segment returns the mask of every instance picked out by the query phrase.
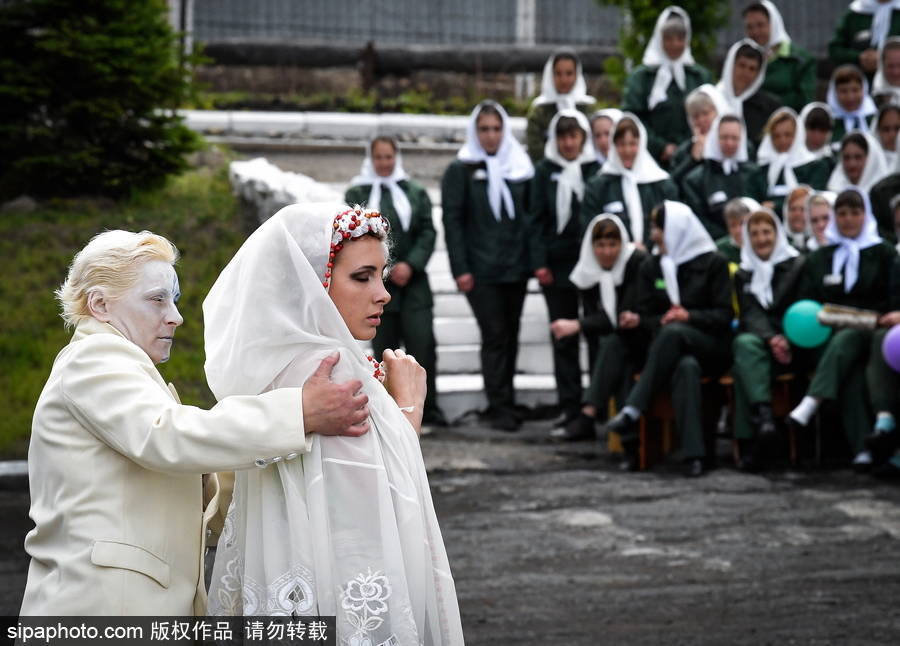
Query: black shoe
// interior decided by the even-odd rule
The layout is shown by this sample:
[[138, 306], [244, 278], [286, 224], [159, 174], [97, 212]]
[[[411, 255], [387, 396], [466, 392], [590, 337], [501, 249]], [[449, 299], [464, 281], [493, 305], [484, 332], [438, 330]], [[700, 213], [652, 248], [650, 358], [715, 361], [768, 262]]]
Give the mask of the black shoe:
[[595, 424], [595, 419], [579, 412], [573, 419], [569, 421], [566, 425], [552, 429], [550, 433], [550, 438], [555, 441], [564, 442], [572, 442], [596, 439]]
[[896, 481], [900, 481], [900, 468], [894, 465], [893, 462], [888, 461], [872, 470], [872, 475], [877, 478], [885, 480]]
[[622, 441], [624, 453], [622, 461], [619, 464], [619, 470], [625, 472], [635, 472], [640, 469], [639, 446], [639, 440], [636, 438]]
[[757, 473], [763, 470], [764, 466], [763, 453], [761, 444], [754, 440], [746, 440], [738, 439], [740, 457], [737, 464], [737, 468], [742, 471], [748, 473]]
[[852, 463], [853, 470], [858, 473], [869, 473], [873, 467], [872, 455], [867, 451], [862, 451], [856, 455]]
[[521, 421], [511, 413], [506, 411], [496, 414], [490, 422], [490, 427], [493, 429], [508, 432], [515, 432], [521, 427]]
[[751, 423], [758, 437], [763, 439], [775, 436], [776, 431], [776, 427], [773, 410], [771, 404], [765, 403], [753, 405], [754, 411], [751, 419]]
[[621, 436], [625, 436], [632, 435], [635, 431], [638, 424], [638, 420], [632, 418], [621, 410], [605, 424], [608, 431], [617, 433]]
[[692, 458], [684, 460], [682, 470], [683, 476], [693, 478], [702, 476], [705, 472], [703, 460], [699, 458]]
[[566, 427], [568, 425], [579, 416], [581, 410], [577, 410], [573, 411], [565, 411], [558, 415], [553, 421], [552, 425], [554, 429]]
[[900, 446], [900, 432], [896, 430], [889, 432], [876, 431], [867, 436], [864, 441], [866, 447], [872, 455], [873, 464], [880, 466], [889, 460]]

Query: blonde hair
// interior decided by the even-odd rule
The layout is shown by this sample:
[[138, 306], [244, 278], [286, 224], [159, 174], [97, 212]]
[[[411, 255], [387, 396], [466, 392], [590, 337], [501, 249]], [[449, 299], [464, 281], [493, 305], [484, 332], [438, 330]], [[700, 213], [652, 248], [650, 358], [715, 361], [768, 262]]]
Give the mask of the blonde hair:
[[76, 326], [91, 317], [88, 307], [88, 301], [92, 292], [101, 291], [106, 298], [113, 301], [122, 297], [125, 292], [137, 283], [141, 264], [149, 260], [162, 260], [174, 266], [179, 256], [177, 248], [165, 238], [147, 231], [136, 233], [120, 230], [112, 230], [95, 235], [84, 248], [76, 254], [70, 266], [66, 281], [54, 292], [61, 305], [63, 318], [67, 329]]

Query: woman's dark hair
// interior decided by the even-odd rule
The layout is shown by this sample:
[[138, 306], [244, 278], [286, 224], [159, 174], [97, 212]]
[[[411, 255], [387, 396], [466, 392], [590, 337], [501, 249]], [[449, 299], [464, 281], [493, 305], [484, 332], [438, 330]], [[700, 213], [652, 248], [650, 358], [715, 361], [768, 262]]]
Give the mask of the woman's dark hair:
[[861, 194], [855, 190], [849, 189], [841, 192], [835, 200], [834, 209], [835, 212], [842, 207], [848, 207], [852, 209], [865, 209], [865, 203]]
[[831, 131], [833, 128], [833, 120], [828, 111], [821, 107], [815, 107], [808, 112], [805, 121], [806, 130]]
[[758, 2], [754, 2], [747, 6], [742, 12], [742, 17], [744, 17], [749, 13], [755, 13], [755, 12], [764, 14], [770, 21], [771, 18], [768, 9], [762, 3]]
[[599, 239], [622, 240], [621, 232], [617, 224], [612, 219], [605, 219], [598, 222], [594, 227], [592, 231], [592, 242], [599, 240]]
[[749, 44], [743, 44], [737, 50], [734, 58], [735, 62], [739, 58], [745, 58], [755, 60], [761, 68], [763, 62], [763, 56], [761, 51], [755, 47]]
[[397, 152], [397, 147], [396, 143], [393, 138], [385, 135], [381, 135], [376, 137], [371, 141], [370, 148], [370, 152], [374, 150], [376, 143], [385, 143], [390, 145], [395, 153]]
[[725, 114], [720, 120], [719, 125], [727, 123], [735, 123], [742, 127], [744, 127], [740, 118], [733, 114]]
[[503, 123], [503, 117], [498, 109], [494, 104], [490, 103], [486, 103], [480, 109], [476, 118], [476, 126], [480, 119], [484, 116], [496, 116]]
[[587, 138], [587, 134], [583, 129], [578, 121], [575, 117], [567, 116], [561, 116], [557, 122], [555, 132], [557, 137], [561, 135], [576, 131], [581, 131]]
[[613, 137], [613, 142], [615, 143], [621, 140], [626, 133], [630, 133], [636, 138], [640, 139], [640, 131], [634, 120], [628, 117], [624, 117], [617, 123]]
[[665, 202], [661, 202], [652, 208], [651, 213], [651, 222], [660, 229], [664, 230], [665, 226]]
[[858, 83], [862, 86], [865, 87], [863, 73], [861, 69], [855, 65], [851, 64], [847, 64], [839, 67], [832, 73], [832, 78], [836, 87], [842, 85], [852, 82]]
[[777, 227], [775, 219], [771, 213], [766, 211], [755, 211], [748, 217], [747, 224], [748, 228], [753, 225], [761, 222], [767, 224], [777, 231]]
[[574, 50], [567, 48], [554, 53], [552, 68], [554, 68], [559, 61], [564, 60], [568, 60], [574, 63], [577, 69], [579, 61], [577, 55]]
[[841, 140], [840, 148], [842, 153], [848, 144], [854, 144], [862, 148], [867, 156], [869, 153], [869, 145], [867, 140], [863, 134], [853, 130], [852, 132], [845, 134]]
[[879, 124], [881, 118], [885, 113], [890, 112], [894, 112], [900, 115], [900, 105], [895, 104], [891, 103], [888, 103], [883, 105], [879, 108], [878, 113], [874, 121], [874, 124]]

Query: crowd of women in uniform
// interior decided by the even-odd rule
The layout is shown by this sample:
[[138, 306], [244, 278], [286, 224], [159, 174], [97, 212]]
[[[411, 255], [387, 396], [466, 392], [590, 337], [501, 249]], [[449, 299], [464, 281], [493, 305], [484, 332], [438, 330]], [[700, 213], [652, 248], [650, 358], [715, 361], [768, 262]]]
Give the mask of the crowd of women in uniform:
[[[550, 438], [561, 442], [594, 439], [600, 423], [621, 437], [623, 470], [638, 469], [640, 419], [660, 390], [670, 390], [685, 476], [701, 476], [713, 461], [703, 437], [701, 380], [731, 374], [734, 385], [732, 420], [740, 469], [758, 472], [776, 459], [784, 425], [806, 439], [823, 404], [838, 409], [855, 468], [888, 478], [900, 478], [900, 434], [896, 421], [900, 376], [887, 366], [880, 347], [887, 331], [900, 322], [900, 263], [897, 248], [900, 213], [900, 0], [854, 0], [838, 23], [828, 49], [833, 66], [825, 101], [816, 101], [817, 60], [791, 38], [776, 4], [765, 0], [749, 4], [741, 14], [747, 37], [731, 46], [717, 79], [691, 56], [691, 16], [675, 5], [662, 10], [640, 64], [629, 74], [620, 106], [601, 109], [588, 91], [578, 54], [566, 47], [555, 52], [544, 67], [540, 93], [530, 107], [524, 147], [513, 136], [507, 114], [496, 101], [482, 101], [471, 113], [465, 142], [442, 179], [443, 222], [451, 270], [459, 291], [465, 294], [479, 327], [487, 420], [494, 429], [516, 431], [522, 422], [513, 387], [521, 316], [529, 279], [536, 277], [547, 303], [560, 411]], [[396, 142], [386, 136], [373, 140], [360, 173], [346, 194], [347, 203], [378, 207], [389, 219], [395, 246], [388, 287], [392, 297], [374, 341], [375, 349], [404, 345], [431, 374], [424, 424], [445, 424], [434, 392], [435, 353], [431, 293], [424, 269], [436, 241], [428, 195], [404, 170]], [[789, 340], [782, 329], [785, 310], [802, 299], [878, 312], [876, 329], [835, 328], [825, 345], [809, 350]], [[784, 373], [810, 378], [806, 390], [786, 419], [775, 419], [771, 381]], [[588, 342], [590, 365], [580, 365], [580, 338]], [[607, 420], [611, 399], [618, 413]]]

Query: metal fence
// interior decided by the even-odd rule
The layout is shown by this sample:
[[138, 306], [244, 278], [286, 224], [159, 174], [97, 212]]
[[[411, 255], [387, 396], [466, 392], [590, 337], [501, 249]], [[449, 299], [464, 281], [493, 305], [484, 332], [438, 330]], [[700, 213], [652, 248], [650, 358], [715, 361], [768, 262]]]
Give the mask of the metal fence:
[[[618, 8], [603, 7], [594, 0], [408, 0], [193, 0], [193, 27], [196, 40], [207, 42], [233, 37], [266, 39], [326, 39], [339, 42], [364, 42], [418, 44], [513, 44], [521, 41], [521, 9], [523, 4], [532, 5], [534, 26], [533, 35], [535, 44], [616, 46], [622, 18]], [[819, 55], [824, 55], [835, 25], [849, 4], [849, 0], [782, 0], [779, 4], [786, 26], [793, 39]], [[719, 47], [723, 52], [744, 34], [739, 12], [752, 0], [732, 0], [732, 18], [730, 26], [717, 32]], [[520, 31], [517, 42], [517, 23]]]

